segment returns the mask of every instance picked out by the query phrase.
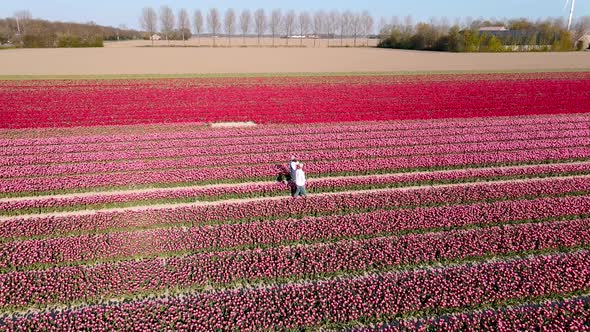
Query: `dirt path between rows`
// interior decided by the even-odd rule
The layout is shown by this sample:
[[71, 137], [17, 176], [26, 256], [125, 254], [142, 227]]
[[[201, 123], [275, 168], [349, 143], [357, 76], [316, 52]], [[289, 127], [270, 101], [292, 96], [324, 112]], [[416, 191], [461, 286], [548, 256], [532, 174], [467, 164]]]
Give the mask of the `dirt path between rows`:
[[[125, 189], [115, 190], [93, 191], [78, 193], [18, 197], [10, 198], [0, 198], [0, 202], [14, 202], [30, 200], [39, 200], [58, 199], [77, 198], [97, 196], [114, 196], [122, 194], [138, 194], [164, 192], [169, 192], [181, 190], [241, 187], [256, 185], [270, 185], [278, 182], [274, 181], [258, 181], [256, 182], [230, 183], [224, 184], [197, 185], [191, 186], [182, 186], [166, 188]], [[309, 183], [324, 180], [337, 180], [351, 178], [359, 179], [368, 178], [382, 178], [394, 176], [410, 175], [437, 174], [442, 174], [455, 172], [463, 170], [476, 171], [488, 169], [493, 170], [528, 169], [544, 165], [542, 164], [534, 164], [532, 165], [493, 167], [481, 167], [456, 170], [440, 170], [413, 172], [402, 172], [388, 173], [369, 175], [322, 177], [316, 177], [308, 178]], [[587, 160], [582, 162], [558, 163], [551, 164], [562, 166], [590, 164]], [[308, 174], [308, 176], [313, 176], [313, 174]]]
[[[251, 202], [284, 200], [289, 199], [295, 199], [288, 196], [277, 196], [275, 197], [265, 197], [249, 198], [231, 199], [205, 202], [197, 201], [190, 203], [165, 204], [141, 206], [95, 210], [82, 210], [78, 211], [35, 214], [23, 215], [7, 217], [0, 217], [0, 222], [15, 219], [23, 219], [40, 218], [57, 217], [78, 216], [89, 215], [97, 213], [109, 213], [131, 211], [143, 211], [154, 210], [171, 209], [187, 207], [210, 206], [216, 206], [226, 204], [238, 204]], [[310, 194], [309, 197], [318, 196], [329, 196], [377, 193], [393, 191], [408, 191], [429, 188], [449, 188], [463, 186], [487, 184], [519, 183], [540, 181], [549, 179], [554, 180], [576, 178], [590, 178], [590, 175], [580, 175], [578, 176], [540, 177], [533, 177], [525, 179], [519, 179], [478, 182], [468, 182], [452, 184], [413, 186], [407, 187], [379, 189], [357, 190], [342, 192], [334, 192], [314, 194]]]

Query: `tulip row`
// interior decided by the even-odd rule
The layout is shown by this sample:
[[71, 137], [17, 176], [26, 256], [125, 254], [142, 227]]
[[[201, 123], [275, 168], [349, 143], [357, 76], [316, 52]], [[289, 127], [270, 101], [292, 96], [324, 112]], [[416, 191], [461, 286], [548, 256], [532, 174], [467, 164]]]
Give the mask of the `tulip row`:
[[57, 267], [40, 271], [14, 272], [0, 275], [0, 307], [25, 307], [38, 304], [87, 302], [107, 296], [111, 297], [142, 292], [146, 293], [164, 289], [198, 289], [210, 285], [221, 288], [225, 288], [237, 282], [241, 284], [260, 281], [272, 284], [281, 279], [295, 280], [308, 277], [313, 278], [335, 274], [377, 270], [382, 271], [397, 267], [423, 263], [512, 254], [533, 251], [569, 248], [590, 244], [590, 219], [538, 224], [526, 224], [513, 226], [431, 233], [348, 241], [316, 245], [201, 254], [182, 257], [160, 258], [115, 263], [99, 264], [93, 266]]
[[397, 321], [384, 324], [376, 328], [356, 328], [351, 330], [360, 332], [377, 331], [387, 332], [406, 331], [487, 331], [508, 332], [529, 330], [534, 331], [590, 331], [590, 296], [583, 296], [563, 301], [550, 301], [539, 304], [514, 307], [502, 309], [489, 309], [484, 311], [470, 312], [431, 318]]
[[[120, 161], [94, 162], [69, 162], [64, 164], [50, 165], [18, 165], [0, 169], [0, 179], [25, 178], [32, 177], [36, 178], [75, 175], [115, 173], [166, 170], [170, 169], [177, 170], [190, 169], [194, 170], [222, 165], [226, 167], [240, 167], [244, 165], [253, 165], [285, 163], [289, 159], [289, 155], [284, 152], [272, 153], [263, 153], [211, 156], [204, 154], [194, 157], [189, 147], [186, 152], [190, 156], [176, 155], [174, 151], [165, 151], [161, 153], [157, 151], [147, 152], [148, 160], [142, 158], [142, 153], [135, 152], [123, 153], [115, 159]], [[325, 142], [298, 152], [305, 156], [305, 161], [313, 163], [323, 161], [350, 160], [359, 160], [377, 158], [384, 158], [393, 159], [406, 157], [431, 156], [440, 156], [460, 154], [472, 154], [513, 151], [524, 151], [546, 149], [556, 149], [572, 147], [584, 147], [590, 150], [590, 137], [577, 136], [557, 139], [540, 139], [521, 141], [482, 142], [474, 143], [463, 143], [439, 145], [426, 145], [403, 147], [390, 147], [387, 140], [380, 140], [374, 143], [375, 147], [357, 147], [367, 143], [357, 143], [350, 141], [338, 147], [324, 148]], [[125, 160], [135, 155], [137, 160]]]
[[[22, 164], [94, 161], [105, 160], [104, 152], [113, 152], [108, 155], [109, 160], [128, 158], [120, 153], [133, 151], [143, 158], [154, 158], [146, 150], [166, 150], [159, 153], [182, 153], [184, 148], [190, 148], [190, 154], [186, 151], [184, 155], [215, 154], [240, 154], [259, 152], [277, 152], [277, 146], [288, 144], [291, 151], [314, 150], [309, 147], [325, 148], [338, 147], [355, 143], [360, 147], [371, 146], [378, 139], [387, 140], [387, 145], [396, 146], [403, 146], [510, 140], [521, 140], [584, 136], [588, 136], [588, 123], [563, 123], [564, 118], [547, 119], [543, 124], [531, 125], [519, 125], [507, 127], [485, 127], [445, 128], [445, 131], [429, 129], [418, 129], [405, 132], [384, 130], [383, 125], [375, 124], [372, 131], [356, 131], [360, 128], [352, 128], [348, 131], [336, 133], [310, 133], [293, 143], [292, 133], [280, 131], [277, 126], [249, 133], [247, 137], [227, 137], [203, 139], [199, 136], [179, 139], [147, 141], [144, 137], [138, 136], [136, 141], [129, 142], [101, 143], [98, 137], [96, 143], [60, 145], [39, 145], [41, 142], [30, 145], [4, 148], [0, 153], [7, 157], [0, 164], [5, 166]], [[202, 136], [209, 132], [198, 132]], [[267, 134], [263, 136], [254, 136], [254, 134]], [[133, 154], [133, 159], [140, 159]], [[156, 155], [161, 157], [166, 155]]]
[[[290, 126], [268, 125], [259, 127], [214, 129], [207, 127], [178, 124], [167, 125], [161, 128], [167, 130], [136, 133], [117, 132], [116, 127], [102, 127], [113, 132], [109, 135], [83, 135], [81, 127], [65, 136], [52, 134], [60, 129], [43, 130], [36, 129], [30, 133], [31, 137], [25, 138], [27, 131], [20, 132], [16, 137], [0, 138], [0, 146], [10, 151], [31, 146], [53, 149], [73, 147], [74, 152], [94, 147], [100, 150], [105, 146], [113, 145], [128, 145], [132, 147], [143, 142], [148, 145], [169, 141], [189, 142], [194, 146], [206, 146], [208, 141], [227, 145], [258, 144], [262, 138], [269, 143], [279, 143], [295, 134], [302, 134], [301, 141], [314, 141], [316, 137], [347, 135], [370, 135], [371, 133], [386, 134], [390, 137], [407, 138], [414, 136], [446, 136], [469, 135], [477, 133], [488, 134], [502, 132], [511, 133], [516, 128], [532, 132], [542, 129], [550, 130], [555, 129], [567, 130], [576, 129], [587, 129], [588, 114], [574, 114], [542, 115], [523, 117], [499, 117], [483, 119], [446, 119], [394, 122], [358, 122], [316, 125], [310, 124], [302, 128], [294, 128]], [[49, 149], [48, 153], [63, 151]], [[46, 133], [47, 138], [39, 134]]]
[[[197, 200], [217, 200], [230, 198], [263, 197], [285, 195], [289, 193], [290, 187], [280, 182], [243, 185], [165, 190], [155, 190], [150, 192], [102, 194], [56, 198], [23, 199], [0, 201], [0, 215], [19, 215], [24, 214], [109, 208], [122, 206], [159, 204], [185, 202], [193, 202]], [[440, 184], [505, 180], [521, 178], [585, 175], [590, 174], [590, 163], [556, 165], [555, 164], [521, 167], [462, 170], [378, 176], [313, 179], [307, 182], [307, 190], [311, 193], [336, 192], [352, 190], [362, 190]]]
[[147, 86], [140, 84], [121, 88], [116, 85], [52, 87], [23, 86], [0, 90], [0, 99], [4, 101], [0, 106], [0, 128], [62, 127], [133, 124], [144, 123], [253, 121], [257, 123], [302, 123], [393, 120], [504, 116], [588, 112], [590, 107], [586, 102], [590, 89], [590, 78], [577, 76], [557, 80], [543, 78], [528, 80], [439, 80], [435, 78], [429, 81], [384, 83], [380, 78], [366, 77], [362, 84], [330, 84], [331, 78], [324, 78], [321, 83], [305, 83], [304, 78], [300, 85], [238, 85], [220, 86], [180, 85], [174, 80], [162, 81], [162, 85]]
[[180, 225], [196, 226], [211, 223], [225, 223], [229, 221], [250, 221], [283, 218], [298, 218], [302, 216], [317, 216], [388, 209], [397, 209], [410, 207], [461, 204], [482, 201], [509, 200], [547, 196], [561, 196], [581, 194], [590, 191], [590, 181], [586, 178], [569, 178], [540, 180], [515, 183], [476, 184], [447, 187], [426, 188], [402, 191], [387, 191], [374, 193], [340, 194], [325, 196], [311, 196], [304, 200], [293, 200], [289, 198], [277, 200], [265, 200], [237, 203], [224, 203], [207, 206], [193, 206], [163, 209], [151, 209], [140, 211], [106, 212], [82, 215], [9, 219], [0, 223], [0, 239], [5, 239], [57, 235], [80, 232], [103, 232], [107, 230]]
[[437, 313], [469, 307], [501, 305], [510, 301], [518, 301], [588, 291], [590, 287], [590, 254], [587, 250], [572, 253], [543, 256], [507, 261], [429, 270], [415, 270], [325, 281], [282, 285], [265, 288], [242, 289], [219, 292], [189, 294], [178, 297], [170, 296], [148, 300], [88, 306], [77, 309], [32, 313], [24, 317], [5, 317], [0, 322], [7, 330], [52, 330], [87, 329], [95, 331], [112, 330], [182, 330], [186, 329], [205, 330], [271, 330], [330, 324], [344, 324], [354, 321], [387, 317], [394, 317], [417, 312]]
[[216, 251], [226, 248], [243, 248], [272, 246], [290, 243], [328, 241], [337, 239], [421, 231], [435, 229], [443, 229], [551, 218], [590, 216], [590, 195], [581, 197], [547, 198], [528, 201], [513, 201], [442, 207], [421, 208], [409, 210], [378, 211], [356, 214], [319, 217], [306, 217], [302, 219], [290, 219], [228, 224], [113, 232], [105, 234], [83, 235], [60, 238], [14, 241], [0, 244], [0, 270], [17, 270], [33, 268], [41, 266], [79, 262], [113, 260], [124, 258], [187, 252]]
[[[39, 192], [59, 193], [89, 191], [110, 188], [115, 189], [173, 187], [202, 184], [229, 182], [242, 182], [274, 179], [287, 173], [285, 166], [277, 164], [266, 164], [262, 165], [226, 166], [198, 169], [172, 169], [156, 171], [142, 171], [127, 173], [76, 175], [65, 176], [58, 178], [30, 178], [0, 179], [0, 196], [9, 197], [30, 195]], [[493, 151], [476, 153], [426, 156], [388, 157], [349, 160], [345, 163], [340, 160], [334, 161], [320, 161], [308, 164], [306, 168], [308, 174], [313, 176], [354, 175], [376, 174], [417, 169], [441, 169], [539, 163], [576, 160], [585, 160], [590, 158], [590, 149], [586, 146], [551, 148], [516, 151]]]

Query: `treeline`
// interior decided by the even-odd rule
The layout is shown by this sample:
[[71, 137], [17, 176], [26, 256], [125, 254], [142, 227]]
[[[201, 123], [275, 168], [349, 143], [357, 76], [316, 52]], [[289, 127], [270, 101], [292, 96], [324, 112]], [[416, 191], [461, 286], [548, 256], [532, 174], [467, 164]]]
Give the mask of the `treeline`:
[[103, 40], [123, 40], [138, 39], [142, 38], [142, 33], [131, 29], [101, 26], [94, 23], [76, 23], [54, 22], [38, 19], [33, 19], [29, 13], [25, 11], [17, 13], [14, 17], [10, 18], [0, 19], [0, 44], [5, 44], [9, 43], [15, 47], [36, 48], [69, 47], [103, 47]]
[[379, 47], [388, 48], [459, 52], [499, 52], [522, 51], [569, 51], [582, 46], [575, 42], [590, 29], [590, 17], [584, 17], [578, 20], [572, 31], [568, 31], [564, 19], [550, 19], [533, 22], [526, 19], [517, 19], [500, 21], [486, 20], [478, 20], [461, 25], [457, 23], [451, 26], [446, 20], [433, 20], [427, 24], [423, 22], [413, 25], [407, 17], [404, 23], [400, 23], [398, 19], [393, 19], [391, 23], [382, 25], [380, 33], [380, 40]]
[[258, 37], [258, 44], [263, 36], [271, 36], [274, 44], [276, 38], [287, 38], [287, 46], [290, 38], [297, 37], [301, 39], [305, 37], [339, 39], [352, 38], [355, 46], [364, 44], [364, 40], [374, 35], [374, 20], [367, 10], [361, 12], [345, 11], [321, 11], [313, 12], [275, 9], [268, 12], [261, 8], [254, 11], [247, 9], [238, 12], [231, 8], [222, 13], [216, 7], [204, 12], [198, 9], [191, 14], [185, 9], [180, 9], [176, 14], [169, 6], [163, 6], [157, 11], [150, 6], [143, 9], [139, 20], [142, 28], [146, 31], [145, 39], [153, 39], [155, 34], [160, 33], [162, 39], [171, 40], [185, 40], [193, 36], [199, 38], [204, 35], [212, 36], [214, 41], [216, 37], [221, 36], [228, 37], [231, 45], [231, 37], [253, 35]]

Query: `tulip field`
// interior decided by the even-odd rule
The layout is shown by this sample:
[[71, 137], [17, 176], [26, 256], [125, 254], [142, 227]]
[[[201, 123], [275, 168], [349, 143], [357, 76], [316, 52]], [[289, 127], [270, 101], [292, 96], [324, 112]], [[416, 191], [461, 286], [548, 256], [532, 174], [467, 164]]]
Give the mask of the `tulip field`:
[[[502, 331], [590, 331], [590, 72], [568, 73], [317, 76], [161, 79], [0, 81], [0, 331], [130, 330], [135, 331], [247, 331], [270, 330], [443, 331], [487, 330]], [[287, 164], [292, 154], [305, 163], [308, 197], [291, 198]]]

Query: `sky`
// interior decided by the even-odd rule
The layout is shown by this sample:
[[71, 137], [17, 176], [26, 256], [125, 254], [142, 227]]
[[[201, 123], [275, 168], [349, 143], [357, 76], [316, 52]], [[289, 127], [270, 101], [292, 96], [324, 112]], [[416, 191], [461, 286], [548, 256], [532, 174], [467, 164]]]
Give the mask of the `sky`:
[[[17, 10], [29, 9], [35, 18], [73, 22], [88, 22], [93, 21], [101, 25], [119, 26], [123, 24], [130, 28], [139, 28], [139, 17], [143, 7], [150, 6], [158, 10], [163, 5], [167, 5], [176, 10], [186, 7], [191, 13], [196, 9], [207, 10], [215, 7], [222, 11], [228, 8], [239, 10], [246, 8], [251, 9], [263, 8], [269, 10], [275, 8], [313, 11], [322, 9], [327, 10], [350, 10], [355, 11], [368, 10], [378, 21], [380, 17], [404, 16], [411, 15], [415, 21], [428, 20], [432, 17], [448, 17], [451, 23], [456, 18], [508, 18], [525, 17], [533, 19], [551, 17], [567, 17], [570, 9], [564, 9], [564, 0], [411, 0], [407, 1], [395, 0], [284, 0], [280, 1], [262, 0], [171, 0], [165, 1], [149, 0], [0, 0], [0, 17], [11, 17]], [[575, 17], [590, 15], [590, 0], [576, 0]]]

